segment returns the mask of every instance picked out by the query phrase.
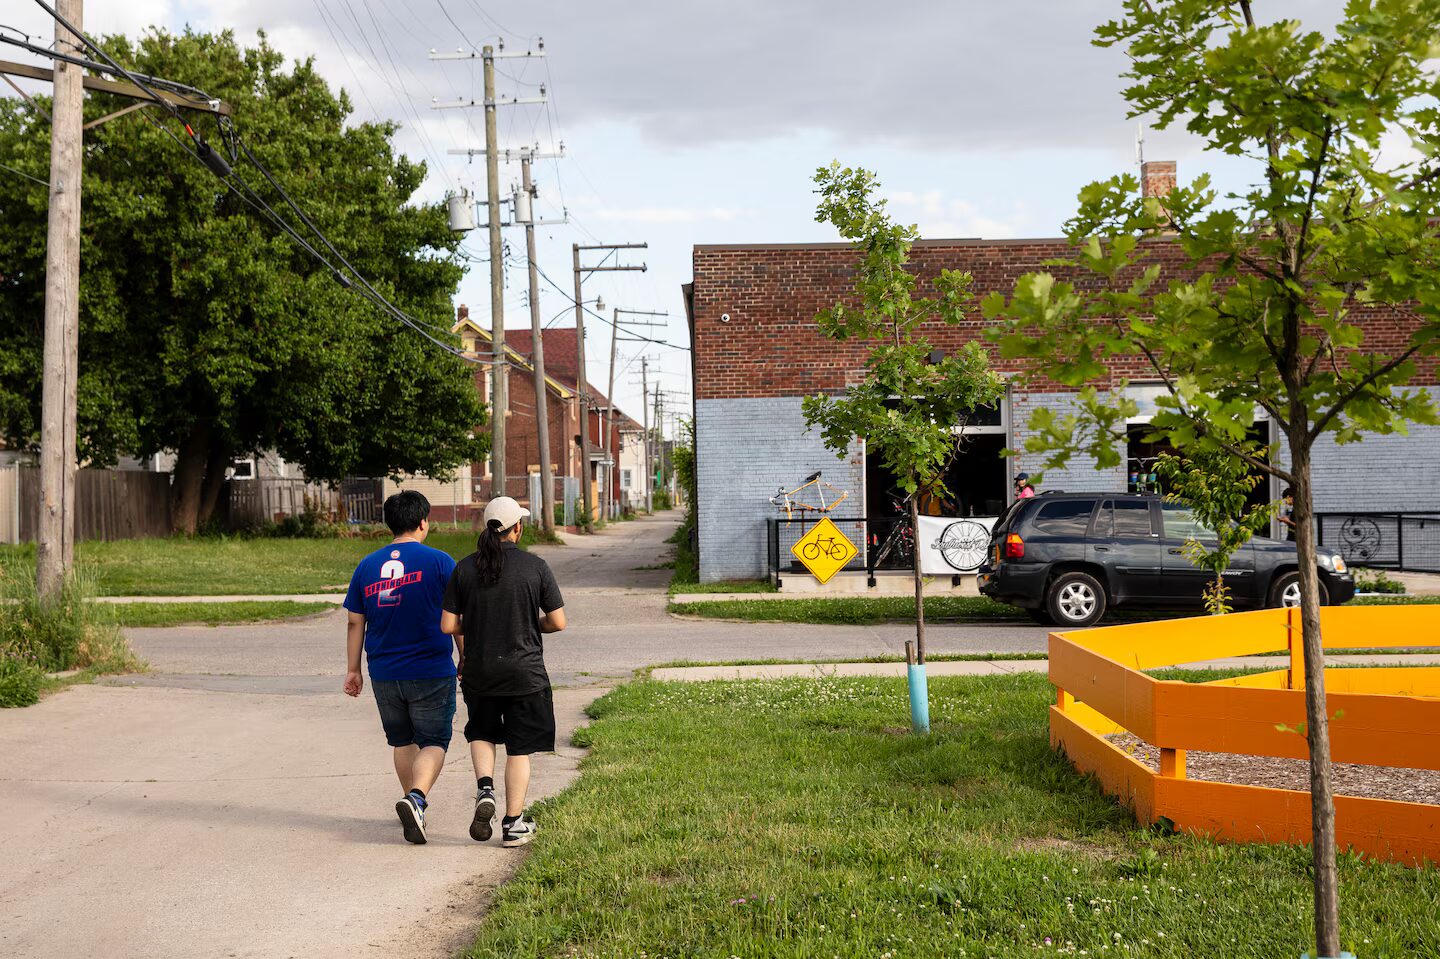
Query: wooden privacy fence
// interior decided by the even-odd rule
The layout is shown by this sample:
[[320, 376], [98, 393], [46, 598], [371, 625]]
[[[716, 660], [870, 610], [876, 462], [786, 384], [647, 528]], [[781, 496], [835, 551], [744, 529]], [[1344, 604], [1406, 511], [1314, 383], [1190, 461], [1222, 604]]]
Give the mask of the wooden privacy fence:
[[288, 516], [297, 516], [304, 512], [307, 498], [322, 512], [333, 515], [338, 511], [340, 498], [337, 492], [299, 478], [265, 478], [248, 480], [231, 480], [228, 484], [229, 524], [231, 528], [252, 528], [278, 521]]
[[[169, 474], [142, 471], [83, 469], [76, 472], [75, 511], [77, 540], [111, 540], [168, 535], [170, 531], [169, 498]], [[38, 534], [40, 511], [39, 469], [35, 467], [12, 466], [0, 469], [0, 532], [5, 543], [33, 542]]]
[[[1312, 837], [1309, 792], [1191, 779], [1186, 776], [1186, 750], [1306, 760], [1303, 654], [1298, 610], [1280, 609], [1050, 634], [1048, 676], [1059, 692], [1050, 713], [1051, 740], [1078, 769], [1095, 775], [1108, 793], [1130, 804], [1144, 823], [1167, 818], [1179, 828], [1225, 840], [1308, 843]], [[1334, 762], [1425, 770], [1440, 770], [1440, 667], [1374, 668], [1326, 669], [1326, 684]], [[1336, 795], [1337, 841], [1362, 853], [1409, 864], [1440, 861], [1440, 805]], [[1325, 649], [1440, 647], [1440, 606], [1330, 607], [1321, 611]], [[1206, 683], [1159, 681], [1142, 670], [1228, 657], [1258, 654], [1288, 648], [1290, 668]], [[1125, 731], [1159, 749], [1158, 772], [1107, 738]]]

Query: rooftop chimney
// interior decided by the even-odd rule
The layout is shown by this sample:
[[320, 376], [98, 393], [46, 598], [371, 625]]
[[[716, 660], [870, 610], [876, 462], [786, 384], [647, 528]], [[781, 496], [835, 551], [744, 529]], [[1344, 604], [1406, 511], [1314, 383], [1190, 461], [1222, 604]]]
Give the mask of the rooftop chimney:
[[469, 319], [469, 310], [467, 304], [460, 304], [457, 311], [457, 322], [463, 322]]
[[1175, 161], [1146, 161], [1141, 164], [1141, 174], [1142, 196], [1147, 197], [1162, 197], [1168, 195], [1177, 184], [1177, 167]]

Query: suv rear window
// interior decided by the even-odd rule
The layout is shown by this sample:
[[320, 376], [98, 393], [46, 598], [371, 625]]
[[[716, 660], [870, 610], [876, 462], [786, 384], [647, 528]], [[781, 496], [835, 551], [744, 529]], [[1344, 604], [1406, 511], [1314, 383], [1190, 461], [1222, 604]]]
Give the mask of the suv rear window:
[[1036, 529], [1052, 535], [1085, 536], [1088, 528], [1091, 514], [1095, 506], [1096, 500], [1063, 500], [1043, 504], [1036, 514], [1032, 522]]

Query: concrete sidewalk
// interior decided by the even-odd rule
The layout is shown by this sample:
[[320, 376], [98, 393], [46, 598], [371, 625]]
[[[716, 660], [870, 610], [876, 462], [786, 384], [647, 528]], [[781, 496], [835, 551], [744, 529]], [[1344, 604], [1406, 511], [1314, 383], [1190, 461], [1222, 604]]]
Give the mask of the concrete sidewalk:
[[[153, 671], [66, 689], [31, 707], [0, 712], [0, 957], [8, 959], [101, 956], [189, 959], [193, 957], [447, 959], [469, 946], [495, 887], [511, 876], [529, 850], [475, 843], [468, 836], [475, 786], [466, 744], [457, 734], [433, 797], [427, 846], [404, 843], [393, 807], [400, 791], [369, 688], [356, 700], [343, 695], [345, 615], [338, 609], [299, 621], [240, 626], [129, 629], [126, 634]], [[635, 661], [634, 629], [651, 629], [656, 639], [642, 648], [673, 652], [671, 620], [664, 614], [664, 571], [638, 571], [663, 560], [674, 517], [623, 523], [571, 546], [542, 549], [564, 588], [572, 628], [547, 640], [556, 688], [557, 754], [536, 758], [531, 800], [554, 794], [574, 779], [581, 751], [569, 745], [586, 705], [612, 684], [598, 672], [627, 679]], [[338, 593], [279, 597], [111, 597], [117, 601], [178, 602], [288, 599], [340, 602]]]
[[[659, 681], [691, 681], [797, 678], [864, 677], [904, 677], [907, 666], [902, 662], [879, 663], [830, 663], [665, 667], [651, 670], [650, 678]], [[1044, 673], [1048, 672], [1048, 660], [986, 660], [934, 661], [927, 664], [927, 675], [931, 677]], [[1336, 666], [1440, 666], [1440, 654], [1396, 654], [1392, 655], [1339, 655], [1327, 658], [1327, 665]], [[1290, 664], [1287, 656], [1228, 658], [1180, 665], [1174, 668], [1189, 668], [1224, 670], [1256, 667], [1274, 669], [1284, 668]]]

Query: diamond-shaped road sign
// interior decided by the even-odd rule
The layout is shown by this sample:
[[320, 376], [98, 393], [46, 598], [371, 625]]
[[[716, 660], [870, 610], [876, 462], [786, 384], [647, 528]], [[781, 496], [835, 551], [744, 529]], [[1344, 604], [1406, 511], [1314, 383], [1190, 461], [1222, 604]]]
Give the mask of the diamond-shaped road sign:
[[816, 578], [822, 585], [848, 564], [858, 553], [858, 549], [828, 517], [822, 519], [792, 546], [791, 552]]

